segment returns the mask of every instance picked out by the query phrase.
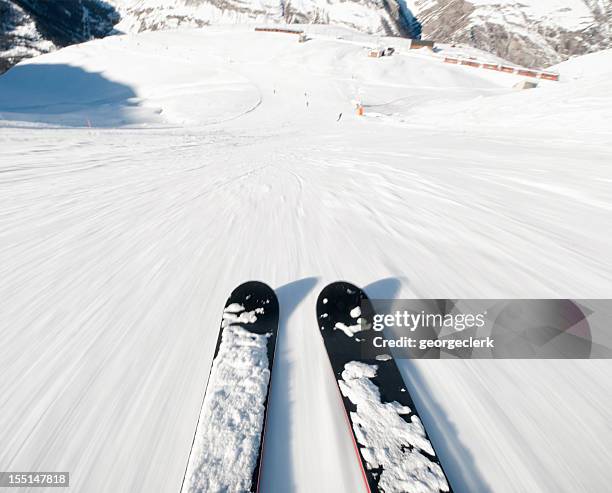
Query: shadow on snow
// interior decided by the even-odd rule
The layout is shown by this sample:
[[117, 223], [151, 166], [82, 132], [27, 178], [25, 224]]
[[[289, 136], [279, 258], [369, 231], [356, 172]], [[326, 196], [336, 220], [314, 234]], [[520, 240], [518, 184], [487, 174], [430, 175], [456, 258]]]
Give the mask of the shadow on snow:
[[279, 330], [272, 381], [268, 422], [265, 438], [266, 447], [262, 475], [263, 490], [268, 491], [273, 484], [275, 490], [290, 491], [297, 489], [293, 475], [293, 471], [291, 443], [291, 409], [293, 402], [289, 376], [293, 370], [293, 364], [287, 356], [289, 350], [287, 340], [289, 327], [287, 323], [291, 314], [314, 287], [319, 279], [315, 277], [309, 277], [283, 285], [275, 290], [279, 301], [280, 311]]
[[0, 77], [0, 119], [16, 122], [33, 122], [58, 125], [83, 127], [90, 126], [111, 126], [124, 125], [137, 122], [135, 108], [139, 104], [136, 93], [130, 86], [108, 79], [102, 73], [89, 72], [79, 67], [63, 64], [26, 63], [13, 68]]

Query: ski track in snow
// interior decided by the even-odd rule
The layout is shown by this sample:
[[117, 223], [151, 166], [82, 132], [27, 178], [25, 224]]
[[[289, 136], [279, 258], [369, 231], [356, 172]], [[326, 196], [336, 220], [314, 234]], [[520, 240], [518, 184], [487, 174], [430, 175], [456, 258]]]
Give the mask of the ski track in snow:
[[[293, 304], [281, 322], [261, 484], [264, 492], [363, 492], [359, 468], [319, 336], [313, 308], [318, 290], [337, 278], [378, 289], [378, 297], [470, 298], [537, 297], [612, 297], [610, 142], [605, 136], [605, 90], [591, 106], [573, 109], [562, 84], [542, 93], [487, 95], [512, 84], [414, 56], [372, 61], [359, 46], [314, 40], [301, 47], [294, 40], [233, 30], [228, 34], [167, 33], [96, 41], [37, 59], [37, 63], [81, 63], [93, 71], [107, 44], [128, 44], [137, 52], [160, 53], [177, 63], [161, 71], [153, 55], [126, 70], [124, 84], [140, 80], [139, 103], [86, 103], [69, 117], [69, 125], [89, 112], [114, 124], [116, 116], [149, 129], [26, 128], [0, 127], [0, 459], [3, 470], [70, 471], [74, 491], [175, 492], [180, 488], [215, 346], [219, 312], [230, 290], [245, 280], [259, 279], [292, 294], [280, 308]], [[612, 366], [608, 361], [425, 361], [399, 365], [456, 492], [603, 491], [610, 485]], [[170, 97], [161, 89], [191, 82], [192, 73], [209, 64], [221, 70], [212, 74], [235, 74], [236, 105], [224, 110], [230, 90], [206, 100], [202, 90], [191, 102]], [[413, 95], [402, 104], [379, 109], [380, 116], [355, 117], [351, 99], [391, 101]], [[475, 111], [465, 112], [466, 99], [443, 91], [446, 86], [472, 88]], [[124, 72], [119, 48], [106, 63], [115, 77]], [[567, 126], [567, 114], [575, 115], [576, 130]], [[209, 101], [216, 114], [202, 117]], [[292, 282], [316, 278], [300, 287]], [[44, 122], [62, 117], [45, 114]], [[29, 112], [22, 121], [39, 118]]]

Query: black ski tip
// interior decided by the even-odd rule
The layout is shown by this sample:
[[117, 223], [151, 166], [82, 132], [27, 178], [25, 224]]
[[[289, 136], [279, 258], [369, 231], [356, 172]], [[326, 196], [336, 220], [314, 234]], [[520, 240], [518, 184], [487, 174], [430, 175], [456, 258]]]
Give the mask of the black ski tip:
[[339, 300], [352, 300], [359, 301], [367, 298], [367, 296], [360, 288], [349, 282], [345, 281], [337, 281], [327, 285], [326, 287], [321, 290], [317, 300], [317, 309], [326, 305], [331, 302], [333, 303]]
[[232, 292], [226, 302], [224, 312], [233, 304], [240, 305], [242, 311], [248, 312], [257, 311], [257, 322], [248, 324], [248, 330], [252, 332], [261, 334], [270, 332], [274, 334], [277, 332], [279, 313], [279, 305], [277, 297], [273, 289], [266, 284], [260, 281], [248, 281], [236, 287]]
[[361, 289], [355, 285], [347, 281], [342, 280], [338, 281], [334, 281], [323, 288], [319, 295], [320, 299], [324, 294], [332, 294], [330, 293], [339, 294], [346, 294], [351, 295], [357, 292], [361, 292], [365, 295]]
[[225, 308], [234, 303], [239, 303], [244, 305], [246, 310], [252, 309], [256, 307], [267, 307], [272, 311], [278, 312], [278, 301], [275, 292], [270, 286], [263, 282], [259, 281], [247, 281], [234, 289], [226, 302]]
[[231, 294], [226, 305], [230, 302], [236, 302], [236, 300], [242, 300], [247, 301], [253, 296], [261, 298], [267, 296], [276, 301], [276, 296], [274, 291], [270, 286], [263, 282], [255, 280], [251, 280], [241, 284], [234, 289]]
[[358, 306], [361, 312], [357, 318], [362, 319], [365, 324], [369, 323], [372, 318], [373, 310], [369, 299], [363, 290], [350, 282], [344, 281], [337, 281], [326, 286], [319, 294], [316, 307], [318, 324], [322, 331], [331, 323], [331, 327], [338, 322], [353, 326], [356, 322], [356, 317], [351, 315], [352, 311]]

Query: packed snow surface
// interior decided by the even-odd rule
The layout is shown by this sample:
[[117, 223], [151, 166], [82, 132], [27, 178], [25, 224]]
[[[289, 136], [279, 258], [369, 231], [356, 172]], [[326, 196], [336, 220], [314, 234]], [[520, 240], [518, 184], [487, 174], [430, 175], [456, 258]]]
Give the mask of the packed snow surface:
[[[403, 53], [397, 40], [372, 38], [347, 31], [306, 27], [311, 42], [298, 43], [295, 36], [223, 27], [112, 37], [67, 48], [17, 66], [0, 78], [0, 460], [3, 470], [70, 471], [74, 492], [178, 492], [185, 472], [217, 340], [220, 312], [231, 289], [251, 278], [265, 281], [277, 290], [281, 315], [260, 488], [267, 493], [358, 493], [366, 490], [313, 313], [317, 296], [326, 284], [343, 278], [363, 287], [371, 298], [612, 298], [612, 112], [610, 78], [569, 77], [528, 91], [512, 91], [518, 76], [447, 65], [424, 53]], [[609, 361], [479, 361], [399, 361], [403, 376], [454, 492], [487, 493], [607, 491], [612, 481], [612, 367]], [[367, 58], [368, 46], [398, 46], [398, 54], [380, 59]], [[593, 64], [611, 65], [610, 53], [602, 53]], [[356, 116], [354, 100], [364, 103], [365, 116]]]
[[386, 493], [436, 493], [450, 490], [441, 467], [421, 452], [435, 457], [434, 451], [426, 435], [422, 424], [417, 416], [413, 415], [408, 423], [401, 415], [411, 415], [411, 409], [396, 402], [381, 402], [379, 388], [370, 380], [376, 376], [377, 366], [354, 361], [346, 364], [338, 383], [342, 393], [346, 397], [356, 406], [356, 411], [351, 412], [351, 419], [358, 444], [369, 469], [382, 468], [378, 485], [380, 489]]
[[[250, 491], [253, 473], [257, 463], [265, 412], [264, 406], [270, 378], [269, 363], [267, 353], [268, 336], [248, 332], [248, 324], [257, 321], [254, 312], [241, 312], [247, 315], [239, 320], [232, 319], [232, 323], [239, 322], [244, 323], [246, 327], [224, 323], [219, 351], [213, 362], [182, 491], [189, 493], [241, 493]], [[237, 304], [232, 304], [225, 311], [223, 320], [228, 321], [227, 315], [236, 316]]]

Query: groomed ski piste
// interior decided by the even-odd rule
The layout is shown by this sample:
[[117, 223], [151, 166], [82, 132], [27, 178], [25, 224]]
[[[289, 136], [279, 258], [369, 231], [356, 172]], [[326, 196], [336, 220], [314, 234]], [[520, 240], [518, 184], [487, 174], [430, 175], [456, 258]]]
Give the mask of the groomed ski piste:
[[[262, 279], [277, 291], [281, 314], [260, 487], [262, 492], [361, 492], [364, 485], [313, 313], [317, 293], [332, 280], [350, 279], [373, 298], [612, 298], [612, 140], [612, 52], [601, 52], [556, 66], [562, 79], [528, 91], [514, 91], [519, 76], [444, 64], [425, 53], [403, 53], [379, 59], [367, 58], [368, 48], [395, 43], [337, 28], [307, 27], [309, 41], [299, 44], [296, 36], [254, 32], [252, 25], [117, 36], [63, 49], [19, 65], [0, 77], [0, 444], [0, 464], [5, 471], [70, 471], [71, 491], [122, 492], [178, 492], [183, 480], [214, 354], [220, 313], [230, 289], [249, 279]], [[454, 492], [607, 492], [611, 483], [612, 366], [609, 361], [403, 361], [397, 362]], [[355, 102], [363, 104], [364, 116], [355, 115]], [[465, 47], [465, 56], [482, 56]]]

